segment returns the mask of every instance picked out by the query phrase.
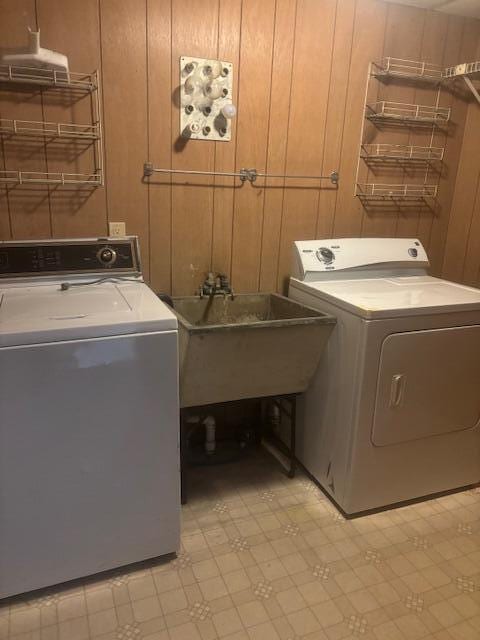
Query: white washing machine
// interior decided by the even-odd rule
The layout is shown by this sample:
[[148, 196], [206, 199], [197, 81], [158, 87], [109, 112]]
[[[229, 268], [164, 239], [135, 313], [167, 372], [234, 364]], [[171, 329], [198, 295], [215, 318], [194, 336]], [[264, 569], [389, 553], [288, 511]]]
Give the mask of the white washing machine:
[[427, 276], [428, 258], [420, 242], [414, 239], [329, 239], [296, 242], [289, 292], [291, 298], [336, 316], [337, 322], [314, 380], [306, 394], [300, 411], [297, 457], [343, 511], [350, 515], [480, 482], [480, 290]]
[[178, 366], [177, 361], [177, 322], [175, 316], [142, 281], [137, 238], [98, 239], [0, 243], [0, 598], [50, 585], [175, 551], [179, 548], [180, 523]]

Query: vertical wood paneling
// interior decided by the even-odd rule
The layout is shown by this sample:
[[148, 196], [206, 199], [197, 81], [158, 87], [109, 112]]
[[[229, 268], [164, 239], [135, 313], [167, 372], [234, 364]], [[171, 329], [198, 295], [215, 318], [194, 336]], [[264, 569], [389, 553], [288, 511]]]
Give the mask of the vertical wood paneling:
[[100, 4], [104, 107], [106, 116], [104, 125], [105, 133], [106, 171], [108, 220], [125, 220], [127, 233], [139, 235], [144, 272], [147, 279], [149, 274], [149, 238], [147, 190], [142, 181], [142, 166], [147, 157], [147, 126], [146, 19], [146, 0], [102, 0]]
[[360, 135], [363, 118], [363, 113], [368, 65], [372, 60], [377, 60], [381, 57], [385, 32], [386, 10], [388, 5], [377, 0], [359, 0], [356, 9], [349, 84], [347, 93], [340, 168], [340, 181], [336, 204], [333, 235], [340, 237], [350, 236], [354, 237], [360, 235], [364, 211], [358, 199], [353, 197], [356, 174]]
[[[214, 204], [212, 234], [212, 252], [211, 267], [213, 271], [228, 274], [231, 279], [231, 260], [234, 195], [238, 180], [225, 177], [215, 177]], [[218, 59], [233, 63], [233, 104], [238, 105], [238, 92], [241, 10], [241, 0], [220, 0], [219, 7]], [[235, 118], [232, 122], [232, 134], [230, 143], [215, 142], [215, 160], [214, 167], [216, 171], [235, 172], [235, 160], [237, 133], [237, 128]]]
[[[424, 60], [445, 65], [474, 59], [480, 36], [480, 22], [373, 0], [91, 0], [76, 3], [59, 0], [0, 0], [0, 43], [6, 47], [18, 47], [26, 42], [26, 26], [42, 27], [42, 45], [67, 53], [73, 71], [91, 71], [100, 66], [103, 77], [106, 185], [82, 198], [79, 190], [42, 187], [0, 188], [0, 237], [33, 238], [105, 234], [107, 220], [125, 220], [128, 232], [140, 235], [144, 271], [154, 289], [183, 294], [194, 293], [209, 269], [230, 273], [236, 291], [283, 289], [289, 272], [292, 240], [302, 238], [371, 235], [419, 236], [428, 248], [435, 273], [444, 265], [444, 276], [479, 284], [480, 271], [480, 168], [476, 146], [480, 109], [461, 95], [443, 91], [441, 105], [451, 105], [453, 125], [448, 135], [437, 133], [433, 144], [447, 147], [437, 206], [433, 211], [423, 210], [371, 212], [353, 196], [368, 63], [385, 55]], [[179, 110], [177, 92], [180, 56], [218, 57], [234, 63], [234, 101], [239, 106], [231, 143], [179, 140]], [[87, 107], [81, 101], [72, 105], [34, 89], [7, 91], [0, 86], [0, 117], [79, 122], [87, 120]], [[4, 138], [0, 147], [0, 168], [88, 170], [90, 165], [88, 154], [62, 156], [49, 141]], [[276, 179], [243, 185], [231, 178], [155, 176], [148, 181], [142, 180], [142, 166], [146, 159], [161, 167], [227, 171], [249, 166], [275, 173], [327, 174], [338, 167], [341, 176], [338, 191], [328, 184]], [[392, 83], [380, 86], [379, 97], [432, 105], [435, 92], [427, 86]], [[428, 144], [430, 136], [399, 131], [378, 134], [376, 141]], [[376, 175], [377, 180], [387, 181], [387, 172]], [[407, 172], [392, 179], [407, 181]]]
[[[477, 179], [477, 184], [475, 201], [473, 206], [471, 224], [469, 228], [469, 235], [465, 259], [464, 270], [462, 276], [462, 281], [468, 285], [480, 287], [480, 170]], [[471, 184], [468, 188], [472, 188]]]
[[[388, 56], [413, 60], [420, 60], [420, 55], [425, 17], [426, 12], [415, 8], [392, 4], [388, 6], [383, 52], [383, 56]], [[397, 225], [405, 232], [408, 227], [413, 225], [409, 221], [412, 217], [415, 231], [417, 227], [418, 215], [416, 208], [404, 207], [398, 212], [394, 209], [381, 207], [377, 208], [365, 209], [363, 214], [362, 235], [366, 237], [383, 236], [387, 237], [396, 235]], [[384, 100], [402, 103], [414, 103], [415, 87], [412, 83], [386, 81], [378, 83], [378, 100]], [[372, 127], [376, 137], [370, 141], [376, 143], [388, 142], [394, 144], [409, 144], [410, 132], [407, 127]], [[397, 167], [393, 172], [391, 167], [382, 166], [377, 169], [368, 171], [369, 182], [404, 183], [409, 181], [409, 172], [403, 171]]]
[[[322, 171], [322, 175], [328, 175], [331, 171], [339, 169], [340, 164], [344, 121], [346, 116], [347, 106], [346, 98], [350, 80], [352, 60], [351, 56], [356, 4], [356, 0], [343, 0], [337, 3], [337, 7], [329, 92]], [[320, 189], [318, 214], [316, 228], [316, 237], [331, 237], [333, 229], [337, 192], [336, 188], [330, 187]]]
[[[430, 241], [427, 248], [431, 265], [433, 275], [439, 275], [441, 272], [449, 223], [451, 207], [458, 165], [461, 153], [464, 126], [468, 106], [468, 102], [463, 95], [454, 96], [451, 102], [451, 93], [443, 97], [451, 103], [452, 112], [448, 138], [445, 145], [446, 149], [445, 172], [440, 182], [439, 195], [439, 205], [432, 223]], [[460, 48], [456, 55], [456, 59], [466, 61], [474, 59], [480, 35], [479, 26], [479, 21], [463, 19], [463, 35]], [[454, 56], [455, 44], [447, 41], [445, 65], [456, 64], [450, 60]], [[454, 26], [456, 21], [452, 17], [452, 23]]]
[[[460, 159], [459, 160], [444, 257], [442, 276], [476, 286], [480, 284], [478, 281], [480, 265], [480, 155], [478, 151], [478, 146], [480, 127], [480, 106], [471, 96], [466, 120]], [[476, 58], [480, 55], [480, 34], [479, 34]]]
[[[15, 186], [8, 189], [8, 200], [11, 224], [11, 235], [15, 238], [38, 238], [49, 237], [52, 232], [50, 214], [49, 189], [46, 185], [38, 186], [29, 184], [21, 187]], [[37, 25], [35, 0], [1, 0], [0, 5], [0, 44], [6, 49], [26, 46], [28, 41], [27, 26], [36, 29]], [[4, 137], [3, 144], [6, 170], [47, 171], [45, 141], [41, 138], [18, 139], [17, 137]], [[0, 113], [3, 118], [40, 121], [44, 119], [44, 115], [41, 90], [30, 87], [19, 87], [17, 91], [7, 87], [0, 87]], [[2, 225], [2, 229], [7, 229], [6, 225]]]
[[[213, 212], [213, 189], [208, 186], [213, 184], [213, 178], [197, 176], [190, 181], [176, 176], [172, 181], [172, 289], [174, 294], [194, 293], [210, 268]], [[179, 84], [179, 58], [183, 55], [216, 58], [218, 38], [218, 2], [207, 0], [172, 0], [172, 89], [174, 93]], [[173, 150], [172, 167], [178, 169], [213, 170], [215, 143], [210, 141], [198, 141], [179, 138], [179, 106], [174, 106], [172, 113], [172, 140]]]
[[[290, 109], [293, 56], [297, 0], [277, 0], [276, 10], [269, 121], [268, 142], [267, 172], [277, 174], [285, 174], [289, 113]], [[278, 264], [283, 206], [285, 192], [283, 179], [269, 179], [266, 183], [263, 216], [261, 259], [259, 278], [259, 289], [262, 291], [277, 290]]]
[[[422, 46], [421, 59], [442, 66], [445, 53], [450, 16], [437, 12], [431, 11], [427, 12]], [[417, 227], [416, 232], [413, 227], [406, 229], [396, 229], [400, 232], [404, 231], [405, 235], [418, 237], [424, 246], [428, 246], [433, 219], [436, 214], [436, 206], [431, 210], [426, 207], [419, 209]], [[415, 102], [419, 104], [436, 104], [436, 87], [431, 87], [427, 85], [418, 85], [415, 94]], [[427, 146], [431, 144], [438, 147], [444, 147], [446, 142], [446, 135], [441, 131], [436, 131], [432, 137], [430, 132], [416, 136], [417, 144]], [[435, 163], [428, 170], [428, 182], [438, 183], [439, 175], [444, 169], [443, 164]], [[447, 95], [443, 96], [443, 100], [448, 99]]]
[[[236, 168], [247, 167], [256, 167], [259, 171], [266, 167], [268, 124], [275, 4], [274, 0], [265, 0], [261, 3], [251, 0], [244, 0], [242, 11], [242, 30], [240, 54], [239, 93], [239, 112], [237, 126], [237, 139]], [[260, 181], [254, 187], [247, 183], [235, 191], [233, 229], [232, 264], [232, 280], [234, 288], [238, 290], [256, 290], [258, 286], [258, 279], [260, 260], [264, 189]]]
[[[333, 0], [298, 0], [296, 22], [295, 46], [293, 67], [286, 168], [287, 173], [305, 175], [317, 173], [321, 171], [333, 48], [333, 40], [337, 2]], [[278, 286], [280, 290], [286, 286], [286, 279], [291, 265], [292, 241], [315, 236], [320, 184], [313, 181], [287, 180], [284, 203], [279, 263]]]
[[[172, 87], [171, 80], [171, 1], [147, 0], [148, 105], [148, 158], [156, 166], [168, 168], [171, 164], [171, 121], [170, 116]], [[170, 175], [156, 174], [155, 178], [150, 180], [148, 186], [150, 258], [150, 282], [155, 291], [170, 292], [172, 283], [171, 262], [171, 250], [172, 216], [171, 203], [172, 191]]]
[[[100, 68], [100, 36], [98, 0], [84, 0], [80, 3], [67, 3], [63, 0], [37, 0], [38, 25], [41, 31], [41, 40], [50, 48], [64, 53], [68, 56], [70, 69], [88, 73]], [[79, 186], [69, 186], [68, 188], [50, 187], [50, 202], [53, 236], [60, 237], [72, 236], [105, 235], [107, 231], [106, 216], [106, 199], [104, 190]], [[59, 92], [44, 92], [43, 104], [45, 117], [48, 121], [63, 122], [90, 123], [92, 118], [91, 96], [87, 94], [79, 96], [67, 91]], [[70, 140], [66, 145], [53, 140], [46, 148], [48, 170], [76, 173], [90, 173], [95, 169], [93, 146]], [[73, 34], [81, 34], [81, 38], [71, 36]]]

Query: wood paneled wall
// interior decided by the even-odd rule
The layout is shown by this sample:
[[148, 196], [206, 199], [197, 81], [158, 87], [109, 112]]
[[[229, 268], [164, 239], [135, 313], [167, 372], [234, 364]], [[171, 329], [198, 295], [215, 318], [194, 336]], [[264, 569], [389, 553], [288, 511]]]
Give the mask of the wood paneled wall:
[[[446, 278], [458, 281], [473, 286], [480, 287], [480, 105], [471, 97], [468, 109], [464, 132], [462, 149], [458, 167], [445, 251], [442, 275]], [[480, 41], [475, 59], [480, 59]]]
[[[41, 27], [43, 45], [67, 53], [72, 70], [89, 71], [99, 67], [102, 75], [105, 146], [106, 185], [85, 197], [58, 189], [16, 188], [0, 192], [0, 233], [2, 238], [88, 236], [107, 233], [107, 221], [126, 221], [127, 232], [140, 235], [144, 272], [155, 289], [181, 294], [193, 293], [209, 269], [229, 273], [236, 291], [283, 289], [288, 273], [293, 239], [336, 236], [420, 236], [431, 254], [434, 273], [441, 271], [459, 160], [469, 164], [468, 135], [461, 155], [465, 119], [470, 131], [477, 116], [463, 98], [449, 93], [442, 99], [452, 106], [454, 126], [446, 141], [447, 152], [436, 211], [366, 211], [353, 195], [367, 66], [384, 55], [419, 58], [446, 65], [473, 58], [480, 34], [479, 22], [374, 0], [0, 0], [0, 44], [9, 47], [24, 43], [26, 26]], [[178, 81], [178, 59], [181, 54], [227, 59], [235, 64], [234, 83], [238, 115], [230, 143], [178, 140], [179, 128], [175, 91]], [[310, 181], [275, 179], [242, 185], [230, 178], [170, 178], [157, 175], [147, 183], [142, 180], [142, 166], [147, 158], [159, 167], [232, 171], [246, 166], [277, 173], [326, 174], [337, 168], [340, 172], [339, 188]], [[17, 117], [58, 120], [63, 112], [48, 103], [48, 98], [33, 94], [28, 101], [14, 100]], [[23, 167], [54, 167], [50, 145], [38, 142]], [[382, 89], [388, 100], [405, 94], [405, 88], [390, 86]], [[12, 118], [12, 102], [0, 102], [0, 116]], [[418, 89], [413, 96], [432, 103], [433, 93]]]

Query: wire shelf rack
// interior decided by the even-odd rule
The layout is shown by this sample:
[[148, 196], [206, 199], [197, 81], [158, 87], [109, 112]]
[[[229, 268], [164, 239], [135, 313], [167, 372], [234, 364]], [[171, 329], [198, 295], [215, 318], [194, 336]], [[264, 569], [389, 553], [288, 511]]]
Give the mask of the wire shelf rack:
[[456, 77], [462, 75], [466, 75], [475, 76], [476, 74], [480, 74], [480, 61], [474, 61], [476, 62], [465, 63], [458, 65], [446, 68], [444, 71], [444, 78], [451, 78]]
[[412, 184], [391, 184], [369, 183], [356, 183], [355, 195], [363, 199], [370, 200], [415, 199], [422, 200], [426, 198], [436, 198], [438, 190], [438, 185]]
[[91, 122], [83, 124], [59, 122], [36, 121], [0, 118], [0, 135], [5, 138], [17, 136], [25, 138], [36, 136], [43, 137], [53, 144], [59, 144], [56, 140], [67, 140], [82, 141], [84, 146], [77, 145], [78, 155], [88, 152], [92, 157], [91, 173], [77, 173], [22, 170], [18, 163], [18, 154], [15, 158], [16, 169], [10, 169], [7, 154], [5, 154], [5, 167], [0, 173], [0, 184], [7, 185], [39, 184], [52, 185], [83, 185], [95, 187], [103, 185], [103, 151], [101, 109], [101, 86], [98, 70], [91, 73], [68, 72], [46, 69], [7, 65], [0, 65], [0, 85], [2, 89], [17, 90], [22, 86], [43, 90], [65, 90], [64, 96], [67, 101], [87, 100], [90, 104]]
[[392, 144], [383, 143], [379, 144], [361, 144], [361, 158], [368, 162], [387, 162], [396, 161], [406, 163], [428, 163], [434, 161], [442, 161], [444, 154], [444, 147], [423, 146]]
[[381, 62], [372, 64], [372, 75], [377, 78], [382, 79], [387, 79], [391, 77], [402, 78], [413, 80], [420, 80], [426, 82], [437, 83], [442, 81], [443, 77], [443, 68], [439, 66], [423, 61], [415, 61], [391, 57], [385, 57]]
[[14, 185], [33, 184], [62, 185], [76, 185], [99, 186], [102, 184], [102, 174], [98, 172], [90, 174], [82, 174], [58, 172], [42, 172], [24, 171], [2, 170], [0, 173], [0, 184], [10, 184]]
[[450, 108], [406, 103], [402, 103], [387, 101], [381, 101], [373, 103], [366, 103], [366, 118], [373, 122], [378, 123], [386, 122], [398, 124], [414, 124], [423, 126], [440, 125], [447, 123], [450, 118]]
[[69, 89], [88, 92], [95, 90], [98, 86], [98, 76], [96, 71], [89, 74], [68, 71], [69, 72], [38, 68], [7, 65], [0, 65], [0, 82], [34, 85], [45, 87]]
[[52, 138], [84, 139], [89, 140], [98, 140], [100, 136], [100, 129], [98, 123], [90, 124], [84, 124], [62, 123], [39, 121], [32, 121], [0, 118], [0, 134], [7, 135], [42, 136]]

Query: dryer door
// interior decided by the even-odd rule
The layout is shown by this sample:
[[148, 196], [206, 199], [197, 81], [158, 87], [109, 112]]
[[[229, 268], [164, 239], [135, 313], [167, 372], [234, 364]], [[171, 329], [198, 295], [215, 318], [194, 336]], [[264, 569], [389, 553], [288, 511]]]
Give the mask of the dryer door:
[[372, 434], [373, 445], [383, 446], [476, 427], [480, 419], [480, 325], [466, 327], [458, 327], [393, 334], [384, 339], [381, 351]]

